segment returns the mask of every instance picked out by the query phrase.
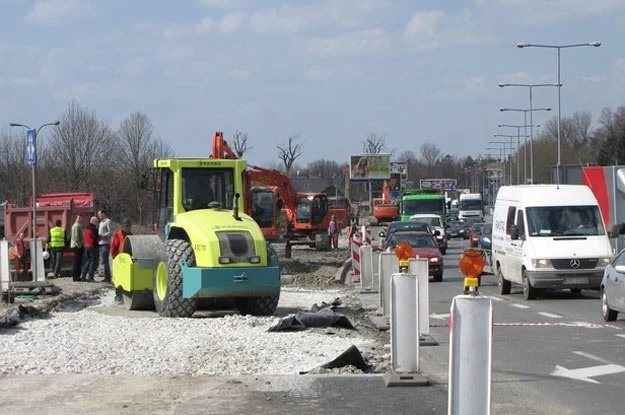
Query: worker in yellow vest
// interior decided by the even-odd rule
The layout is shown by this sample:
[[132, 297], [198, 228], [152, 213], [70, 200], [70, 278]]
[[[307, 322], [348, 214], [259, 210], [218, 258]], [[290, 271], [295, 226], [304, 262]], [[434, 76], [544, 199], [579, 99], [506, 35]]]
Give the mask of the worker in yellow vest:
[[65, 230], [62, 226], [62, 221], [58, 218], [55, 222], [55, 227], [50, 229], [50, 235], [48, 241], [48, 247], [50, 251], [52, 269], [54, 274], [52, 278], [57, 278], [61, 276], [61, 264], [64, 251], [66, 244]]

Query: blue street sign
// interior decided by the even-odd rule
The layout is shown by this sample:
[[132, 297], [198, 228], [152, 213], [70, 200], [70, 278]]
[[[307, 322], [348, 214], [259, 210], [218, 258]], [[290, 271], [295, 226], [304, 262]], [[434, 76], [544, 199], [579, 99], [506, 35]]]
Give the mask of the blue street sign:
[[36, 130], [28, 129], [26, 138], [27, 150], [27, 163], [32, 165], [36, 163]]

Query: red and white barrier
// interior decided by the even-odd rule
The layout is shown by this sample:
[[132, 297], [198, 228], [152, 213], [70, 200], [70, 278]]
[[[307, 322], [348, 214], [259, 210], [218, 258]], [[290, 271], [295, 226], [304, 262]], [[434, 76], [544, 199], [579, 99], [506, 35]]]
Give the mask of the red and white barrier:
[[354, 276], [354, 279], [359, 280], [361, 275], [360, 256], [360, 247], [363, 245], [358, 235], [356, 234], [350, 241], [351, 256], [352, 262], [352, 268]]

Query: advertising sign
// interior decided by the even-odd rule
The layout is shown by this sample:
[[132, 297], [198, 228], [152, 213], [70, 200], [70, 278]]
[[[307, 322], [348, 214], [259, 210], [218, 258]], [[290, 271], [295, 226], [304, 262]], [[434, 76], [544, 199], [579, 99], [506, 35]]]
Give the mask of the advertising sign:
[[434, 189], [446, 191], [452, 191], [456, 190], [457, 184], [457, 179], [421, 179], [420, 182], [420, 189]]
[[391, 173], [396, 173], [400, 174], [402, 179], [406, 179], [407, 177], [407, 162], [400, 162], [394, 161], [396, 162], [390, 162], [390, 167]]
[[363, 154], [359, 155], [354, 155], [350, 156], [350, 180], [388, 180], [390, 177], [390, 154]]
[[27, 163], [31, 165], [36, 164], [36, 131], [32, 129], [27, 130], [26, 142], [27, 146], [26, 145], [27, 151]]

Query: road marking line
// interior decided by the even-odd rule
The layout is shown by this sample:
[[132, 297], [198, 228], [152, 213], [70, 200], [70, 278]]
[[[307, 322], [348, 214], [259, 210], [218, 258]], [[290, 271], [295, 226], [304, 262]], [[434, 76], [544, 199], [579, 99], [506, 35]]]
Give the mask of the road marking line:
[[546, 317], [557, 319], [561, 318], [563, 317], [559, 315], [546, 312], [538, 312], [538, 314], [543, 316]]
[[445, 313], [441, 314], [431, 313], [430, 316], [430, 318], [441, 320], [449, 319], [450, 315], [450, 313]]
[[616, 336], [620, 337], [625, 338], [625, 334], [616, 334]]
[[511, 303], [513, 304], [509, 304], [513, 307], [521, 309], [527, 309], [531, 307], [523, 304], [515, 303]]
[[499, 301], [505, 301], [504, 299], [496, 296], [484, 296], [486, 297], [492, 299], [490, 300]]
[[576, 380], [584, 381], [590, 383], [599, 384], [601, 383], [591, 378], [593, 377], [625, 372], [625, 367], [618, 365], [608, 364], [604, 365], [594, 366], [576, 369], [568, 369], [561, 366], [557, 365], [551, 375], [554, 376], [564, 377]]
[[573, 351], [573, 353], [586, 358], [600, 362], [606, 364], [611, 364], [613, 363], [609, 361], [594, 355], [581, 351]]

